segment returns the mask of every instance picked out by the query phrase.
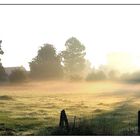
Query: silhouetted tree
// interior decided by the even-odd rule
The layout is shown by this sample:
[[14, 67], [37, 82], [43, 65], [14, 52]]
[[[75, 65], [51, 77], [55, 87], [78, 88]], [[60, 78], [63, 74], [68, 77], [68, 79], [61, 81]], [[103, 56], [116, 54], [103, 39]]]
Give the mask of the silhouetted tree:
[[74, 37], [72, 37], [68, 39], [65, 44], [66, 48], [66, 50], [62, 51], [61, 54], [62, 57], [62, 61], [64, 65], [65, 74], [69, 76], [76, 75], [80, 75], [83, 71], [85, 67], [85, 60], [84, 56], [86, 55], [85, 50], [85, 46], [82, 44], [81, 43], [79, 40]]
[[[3, 55], [4, 53], [2, 49], [1, 50], [1, 46], [2, 40], [0, 40], [0, 54]], [[0, 60], [1, 60], [1, 59], [0, 58]]]
[[31, 76], [34, 78], [41, 78], [45, 79], [50, 78], [58, 78], [62, 77], [63, 73], [63, 69], [62, 68], [60, 56], [56, 54], [56, 50], [53, 45], [49, 44], [43, 44], [45, 45], [38, 50], [38, 55], [34, 58], [33, 58], [32, 62], [29, 63], [30, 67]]
[[[2, 81], [6, 80], [6, 75], [3, 65], [2, 67], [1, 58], [0, 60], [0, 81]], [[0, 40], [0, 55], [3, 55], [4, 53], [2, 49], [1, 50], [1, 46], [2, 40]]]

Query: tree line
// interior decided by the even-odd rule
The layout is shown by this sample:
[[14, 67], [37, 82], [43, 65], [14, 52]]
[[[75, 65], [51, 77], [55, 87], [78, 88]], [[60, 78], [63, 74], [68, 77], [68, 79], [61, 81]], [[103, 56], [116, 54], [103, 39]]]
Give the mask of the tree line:
[[45, 44], [42, 46], [40, 48], [36, 57], [29, 63], [30, 69], [30, 73], [32, 78], [51, 79], [69, 78], [76, 77], [81, 77], [84, 70], [85, 66], [86, 59], [84, 58], [86, 54], [85, 50], [85, 46], [77, 39], [74, 37], [72, 37], [68, 39], [65, 44], [65, 49], [58, 53], [56, 52], [56, 48], [51, 44]]
[[[28, 75], [23, 72], [20, 71], [22, 70], [14, 70], [10, 76], [9, 77], [10, 80], [16, 81], [16, 79], [18, 79], [22, 80], [28, 77], [32, 78], [33, 79], [61, 79], [63, 78], [75, 80], [79, 80], [83, 78], [86, 67], [88, 63], [86, 62], [89, 62], [85, 59], [86, 51], [85, 46], [76, 38], [74, 37], [72, 37], [68, 39], [65, 44], [65, 49], [58, 53], [54, 45], [48, 43], [41, 46], [38, 51], [37, 56], [33, 58], [31, 62], [29, 62], [30, 70], [30, 71], [28, 74]], [[1, 62], [0, 65], [0, 78], [2, 81], [5, 76], [5, 72]], [[0, 45], [1, 52], [0, 53], [2, 56], [3, 52]]]
[[[105, 66], [101, 66], [97, 69], [94, 69], [94, 67], [91, 68], [91, 64], [90, 61], [85, 58], [86, 54], [86, 48], [77, 38], [73, 37], [70, 37], [65, 43], [65, 49], [61, 51], [58, 53], [54, 45], [47, 43], [41, 46], [38, 51], [36, 56], [29, 63], [30, 71], [28, 72], [21, 69], [17, 69], [13, 70], [11, 74], [7, 75], [3, 66], [0, 58], [0, 82], [3, 81], [9, 81], [14, 82], [25, 81], [29, 79], [45, 80], [56, 79], [67, 79], [71, 80], [78, 81], [83, 79], [87, 81], [110, 80], [116, 80], [135, 83], [140, 81], [140, 72], [135, 72], [131, 74], [126, 73], [119, 76], [118, 77], [119, 72], [115, 70], [106, 70], [107, 67], [104, 65]], [[0, 41], [0, 55], [4, 54], [3, 50], [1, 49], [1, 45], [2, 41]]]
[[56, 52], [56, 48], [51, 44], [45, 44], [39, 48], [37, 55], [30, 63], [29, 61], [30, 71], [30, 77], [34, 79], [67, 79], [76, 81], [83, 80], [90, 81], [109, 80], [118, 80], [123, 79], [121, 74], [121, 77], [118, 76], [119, 72], [116, 70], [111, 70], [113, 69], [106, 70], [107, 66], [103, 65], [102, 65], [97, 69], [96, 70], [93, 66], [92, 68], [91, 65], [90, 61], [85, 58], [86, 54], [86, 48], [77, 38], [73, 37], [70, 37], [65, 43], [65, 49], [58, 53]]

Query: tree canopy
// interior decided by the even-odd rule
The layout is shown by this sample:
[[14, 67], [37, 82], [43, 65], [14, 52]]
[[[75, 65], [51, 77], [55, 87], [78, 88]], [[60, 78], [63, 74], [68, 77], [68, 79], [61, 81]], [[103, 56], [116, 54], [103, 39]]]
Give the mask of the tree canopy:
[[[0, 81], [2, 81], [6, 80], [6, 75], [4, 67], [2, 66], [1, 59], [0, 60]], [[3, 55], [4, 53], [2, 49], [1, 50], [1, 46], [2, 40], [0, 40], [0, 55]]]
[[3, 55], [4, 53], [2, 49], [1, 50], [1, 46], [2, 40], [0, 40], [0, 54]]
[[31, 76], [35, 78], [45, 78], [43, 79], [52, 78], [56, 78], [61, 77], [63, 73], [62, 68], [60, 56], [56, 54], [56, 50], [54, 46], [51, 44], [44, 44], [38, 51], [38, 53], [36, 57], [34, 58], [33, 59], [29, 64], [30, 66]]
[[68, 39], [65, 44], [66, 48], [65, 50], [61, 52], [62, 59], [64, 66], [65, 74], [72, 75], [80, 75], [84, 69], [85, 65], [85, 60], [84, 56], [86, 55], [85, 50], [85, 46], [82, 44], [81, 43], [79, 40], [74, 37], [72, 37]]

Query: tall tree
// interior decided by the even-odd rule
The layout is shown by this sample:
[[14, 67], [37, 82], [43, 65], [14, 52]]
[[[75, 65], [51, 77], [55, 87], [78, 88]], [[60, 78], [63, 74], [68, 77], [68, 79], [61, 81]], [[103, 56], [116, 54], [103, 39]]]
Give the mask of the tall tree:
[[3, 55], [4, 53], [2, 49], [1, 50], [1, 46], [2, 40], [0, 40], [0, 54]]
[[[2, 81], [6, 80], [7, 77], [6, 76], [5, 70], [3, 66], [2, 67], [1, 58], [0, 60], [0, 81]], [[0, 55], [3, 55], [4, 53], [2, 49], [1, 50], [1, 46], [2, 40], [0, 40]]]
[[41, 47], [38, 51], [38, 55], [34, 58], [33, 58], [32, 62], [29, 63], [30, 66], [31, 76], [35, 78], [56, 78], [61, 77], [63, 73], [62, 68], [60, 57], [60, 56], [56, 54], [56, 50], [53, 45], [49, 44], [43, 44], [45, 45]]
[[73, 75], [80, 75], [84, 69], [85, 67], [85, 60], [84, 56], [86, 55], [85, 48], [86, 47], [82, 44], [81, 43], [79, 40], [74, 37], [72, 37], [68, 39], [65, 44], [66, 48], [65, 50], [61, 52], [61, 54], [64, 66], [65, 73], [70, 76]]

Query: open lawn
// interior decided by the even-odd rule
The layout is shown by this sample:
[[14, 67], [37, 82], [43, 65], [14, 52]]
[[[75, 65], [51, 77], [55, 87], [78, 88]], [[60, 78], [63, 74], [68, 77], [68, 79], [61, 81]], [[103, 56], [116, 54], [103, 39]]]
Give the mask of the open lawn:
[[[53, 127], [58, 126], [59, 122], [60, 111], [64, 108], [68, 116], [69, 121], [72, 122], [75, 115], [76, 116], [76, 124], [84, 128], [89, 123], [91, 125], [96, 126], [96, 131], [94, 127], [93, 130], [98, 135], [124, 135], [132, 131], [131, 135], [135, 135], [137, 124], [137, 113], [140, 108], [140, 84], [128, 84], [111, 82], [107, 81], [101, 82], [76, 82], [54, 81], [45, 81], [41, 82], [30, 82], [23, 84], [0, 85], [0, 135], [51, 135], [50, 130]], [[101, 125], [106, 129], [104, 132], [102, 128], [101, 130]], [[81, 134], [78, 130], [77, 135]], [[85, 121], [88, 123], [84, 125]], [[80, 121], [82, 123], [77, 123]]]

